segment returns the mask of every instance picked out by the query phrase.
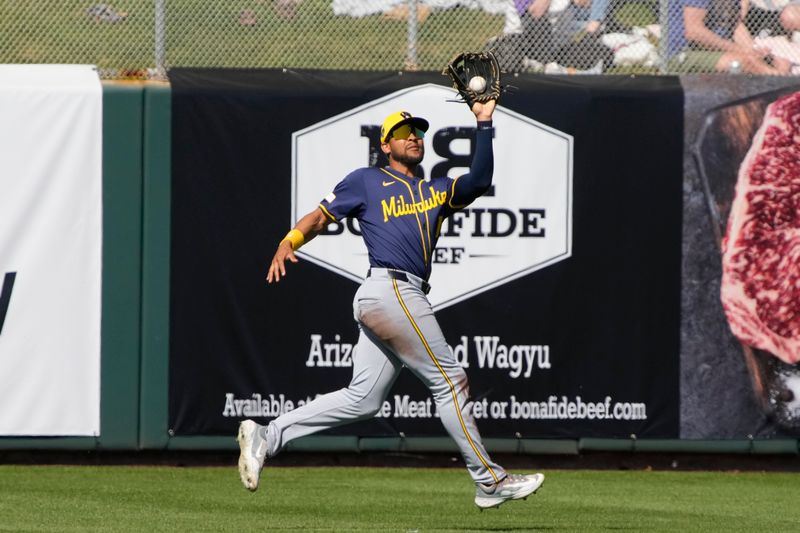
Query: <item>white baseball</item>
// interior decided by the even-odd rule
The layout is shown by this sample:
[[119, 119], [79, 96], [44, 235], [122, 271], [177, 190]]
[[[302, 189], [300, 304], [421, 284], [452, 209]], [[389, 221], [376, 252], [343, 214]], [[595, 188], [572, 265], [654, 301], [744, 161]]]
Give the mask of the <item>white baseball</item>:
[[480, 93], [484, 91], [486, 87], [486, 80], [481, 76], [473, 76], [469, 81], [468, 85], [471, 90], [477, 93]]

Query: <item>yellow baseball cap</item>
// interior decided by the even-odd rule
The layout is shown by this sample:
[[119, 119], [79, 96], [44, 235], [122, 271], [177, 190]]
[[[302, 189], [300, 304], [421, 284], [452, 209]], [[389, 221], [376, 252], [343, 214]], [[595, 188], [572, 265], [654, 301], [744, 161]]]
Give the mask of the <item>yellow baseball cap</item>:
[[411, 124], [415, 127], [423, 131], [427, 131], [429, 127], [428, 121], [422, 118], [413, 116], [409, 113], [405, 111], [398, 111], [388, 116], [384, 121], [381, 128], [381, 142], [384, 143], [388, 142], [389, 136], [394, 129], [404, 124]]

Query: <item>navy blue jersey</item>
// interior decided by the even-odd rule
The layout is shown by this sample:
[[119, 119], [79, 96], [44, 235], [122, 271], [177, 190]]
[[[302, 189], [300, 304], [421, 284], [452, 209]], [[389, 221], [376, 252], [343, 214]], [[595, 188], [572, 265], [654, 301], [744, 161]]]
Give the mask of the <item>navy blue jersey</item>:
[[407, 176], [389, 167], [372, 167], [360, 168], [347, 175], [319, 205], [329, 218], [336, 221], [349, 217], [357, 218], [368, 252], [370, 265], [374, 267], [389, 268], [405, 271], [427, 280], [430, 276], [432, 252], [436, 246], [443, 221], [459, 209], [467, 206], [488, 189], [491, 184], [493, 168], [492, 133], [491, 121], [477, 123], [475, 152], [469, 173], [454, 179], [447, 177], [433, 177], [428, 180]]

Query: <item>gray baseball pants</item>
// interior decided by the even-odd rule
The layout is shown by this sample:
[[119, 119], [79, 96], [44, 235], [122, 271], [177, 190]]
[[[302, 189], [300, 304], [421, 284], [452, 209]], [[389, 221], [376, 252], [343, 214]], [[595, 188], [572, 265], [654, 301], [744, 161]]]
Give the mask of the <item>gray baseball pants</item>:
[[353, 377], [348, 387], [320, 396], [308, 403], [275, 419], [266, 430], [270, 456], [274, 456], [291, 440], [336, 426], [375, 417], [403, 366], [407, 367], [430, 389], [441, 420], [449, 434], [457, 443], [470, 474], [475, 482], [492, 483], [504, 479], [505, 471], [490, 459], [483, 445], [472, 414], [466, 373], [456, 361], [444, 338], [429, 302], [422, 288], [423, 280], [405, 273], [406, 281], [393, 279], [387, 269], [372, 268], [370, 275], [357, 291], [354, 300], [354, 315], [361, 331], [353, 357]]

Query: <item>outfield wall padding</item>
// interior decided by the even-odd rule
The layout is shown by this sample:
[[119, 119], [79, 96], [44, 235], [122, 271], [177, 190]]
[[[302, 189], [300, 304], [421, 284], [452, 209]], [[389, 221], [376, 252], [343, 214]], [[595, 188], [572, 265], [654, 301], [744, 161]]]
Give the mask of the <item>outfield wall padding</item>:
[[[139, 449], [140, 434], [157, 423], [152, 422], [153, 414], [159, 417], [159, 405], [166, 405], [166, 371], [152, 368], [167, 365], [166, 306], [162, 296], [168, 294], [166, 287], [169, 233], [169, 89], [167, 85], [133, 83], [103, 83], [103, 263], [101, 349], [101, 406], [100, 437], [0, 438], [0, 449], [129, 450]], [[161, 433], [161, 444], [167, 438], [165, 428]]]
[[[170, 378], [170, 278], [174, 231], [172, 220], [174, 165], [172, 88], [167, 84], [107, 83], [103, 85], [103, 244], [101, 430], [100, 437], [0, 438], [0, 449], [51, 450], [216, 450], [235, 454], [237, 445], [232, 435], [175, 435], [169, 418]], [[716, 259], [706, 252], [699, 260], [695, 250], [707, 238], [701, 205], [702, 193], [692, 174], [693, 167], [684, 165], [684, 218], [690, 225], [683, 234], [684, 282], [693, 292], [683, 292], [682, 329], [695, 335], [681, 338], [681, 438], [647, 438], [626, 434], [615, 437], [536, 438], [530, 433], [518, 438], [500, 438], [490, 435], [485, 439], [488, 451], [496, 453], [577, 455], [584, 452], [773, 454], [797, 456], [799, 443], [792, 429], [769, 424], [758, 426], [764, 419], [748, 386], [746, 371], [737, 351], [741, 347], [726, 336], [722, 343], [710, 335], [719, 330], [719, 317], [705, 294], [699, 294], [695, 269], [705, 274]], [[405, 437], [362, 434], [324, 434], [297, 440], [287, 447], [289, 452], [382, 453], [456, 452], [450, 438], [433, 435], [416, 435], [409, 431]], [[697, 121], [710, 106], [703, 80], [690, 79], [681, 81], [690, 98], [685, 106], [694, 110], [687, 125], [685, 153], [690, 153], [697, 133]], [[758, 80], [724, 85], [726, 98], [790, 87], [793, 80], [778, 82]], [[619, 113], [625, 111], [626, 94], [622, 82], [614, 79], [602, 92]], [[276, 239], [289, 223], [288, 219], [263, 240], [265, 258]], [[687, 324], [687, 311], [700, 324], [713, 324], [700, 334]], [[542, 80], [549, 92], [559, 86], [555, 80]], [[723, 378], [731, 388], [721, 389], [714, 380]], [[705, 376], [707, 387], [698, 387], [695, 379]], [[727, 351], [708, 360], [707, 355], [723, 349]], [[303, 272], [315, 281], [319, 275]]]

